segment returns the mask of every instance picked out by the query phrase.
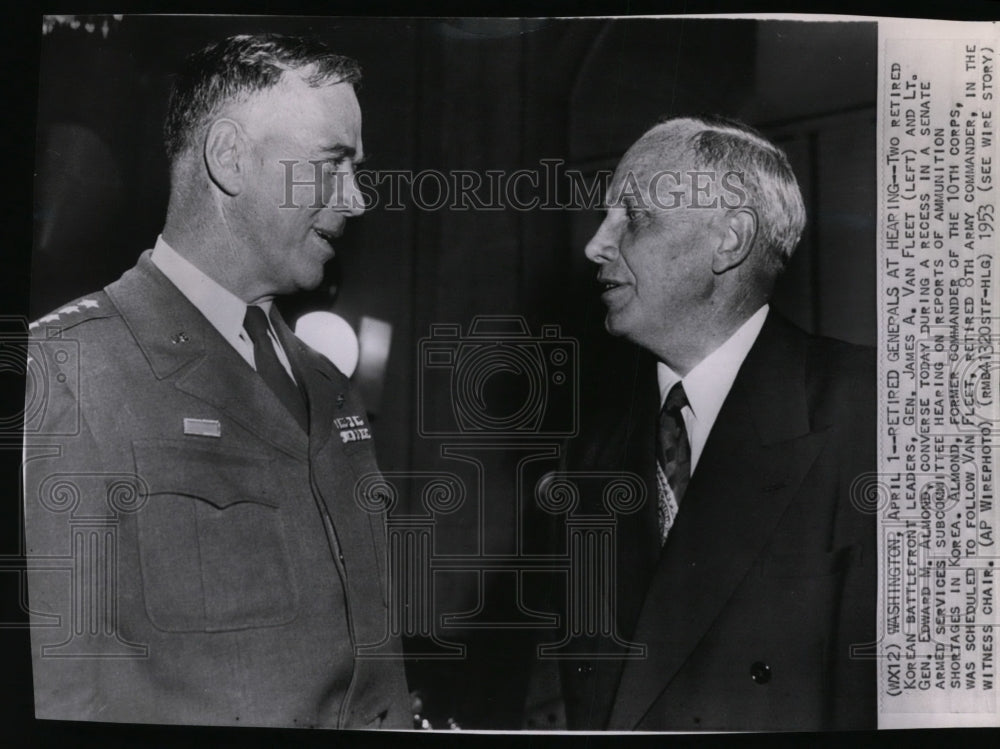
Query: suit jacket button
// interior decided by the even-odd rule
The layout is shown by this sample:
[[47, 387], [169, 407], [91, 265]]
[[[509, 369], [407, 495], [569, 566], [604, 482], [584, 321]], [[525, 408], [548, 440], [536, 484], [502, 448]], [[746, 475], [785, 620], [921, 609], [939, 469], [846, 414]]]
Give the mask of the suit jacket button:
[[771, 678], [771, 667], [762, 661], [752, 663], [750, 673], [752, 680], [759, 685], [763, 685], [769, 682]]
[[588, 662], [581, 664], [577, 666], [577, 672], [582, 675], [586, 676], [591, 674], [595, 670], [592, 664]]

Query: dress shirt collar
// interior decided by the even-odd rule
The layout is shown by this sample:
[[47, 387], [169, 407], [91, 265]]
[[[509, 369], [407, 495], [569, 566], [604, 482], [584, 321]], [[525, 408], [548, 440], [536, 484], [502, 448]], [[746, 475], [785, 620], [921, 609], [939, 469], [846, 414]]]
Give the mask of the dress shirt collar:
[[[151, 260], [178, 289], [228, 341], [237, 338], [242, 334], [247, 304], [227, 289], [216, 282], [192, 263], [174, 250], [160, 235], [157, 240], [152, 253]], [[272, 300], [266, 300], [258, 304], [269, 315]]]
[[693, 417], [708, 430], [714, 422], [742, 364], [759, 334], [769, 310], [769, 305], [765, 304], [741, 325], [727, 340], [695, 366], [683, 379], [664, 363], [658, 362], [657, 369], [661, 406], [675, 383], [682, 380]]

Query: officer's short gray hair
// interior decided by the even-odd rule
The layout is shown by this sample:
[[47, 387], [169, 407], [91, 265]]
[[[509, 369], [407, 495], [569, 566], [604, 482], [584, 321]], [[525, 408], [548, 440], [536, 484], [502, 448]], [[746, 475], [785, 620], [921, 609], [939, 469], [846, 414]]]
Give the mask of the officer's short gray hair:
[[233, 35], [189, 55], [173, 80], [164, 127], [164, 143], [167, 156], [171, 163], [194, 144], [197, 135], [215, 113], [225, 104], [277, 85], [286, 71], [310, 70], [304, 81], [312, 87], [338, 83], [348, 83], [357, 88], [362, 76], [360, 66], [353, 59], [335, 54], [320, 41], [308, 38], [276, 34]]

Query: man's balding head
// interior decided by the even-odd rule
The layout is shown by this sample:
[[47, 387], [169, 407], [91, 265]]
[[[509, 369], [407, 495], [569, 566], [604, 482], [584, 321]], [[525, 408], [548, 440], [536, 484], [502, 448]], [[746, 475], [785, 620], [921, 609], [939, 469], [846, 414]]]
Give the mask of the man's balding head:
[[756, 239], [764, 272], [776, 276], [786, 266], [798, 243], [806, 223], [805, 209], [798, 184], [785, 153], [756, 130], [742, 122], [717, 116], [672, 117], [651, 128], [640, 140], [651, 146], [650, 157], [654, 159], [657, 152], [668, 154], [682, 151], [689, 156], [694, 169], [711, 174], [720, 181], [727, 174], [738, 180], [745, 193], [745, 205], [756, 212], [758, 221]]
[[606, 218], [586, 248], [587, 257], [599, 265], [598, 279], [603, 287], [602, 299], [608, 308], [606, 328], [646, 348], [679, 372], [684, 372], [720, 343], [768, 300], [775, 280], [794, 249], [806, 220], [801, 195], [785, 154], [749, 126], [718, 117], [680, 117], [661, 122], [648, 131], [624, 154], [606, 194]]

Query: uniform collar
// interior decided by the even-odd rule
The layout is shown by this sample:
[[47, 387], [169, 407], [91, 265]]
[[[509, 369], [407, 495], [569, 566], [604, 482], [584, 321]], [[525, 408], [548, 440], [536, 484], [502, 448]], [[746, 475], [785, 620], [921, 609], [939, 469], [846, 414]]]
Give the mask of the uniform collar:
[[[239, 337], [242, 331], [247, 307], [246, 303], [206, 274], [194, 264], [171, 247], [160, 234], [152, 251], [151, 261], [177, 288], [223, 337], [230, 341]], [[272, 300], [268, 299], [257, 304], [270, 316]]]

